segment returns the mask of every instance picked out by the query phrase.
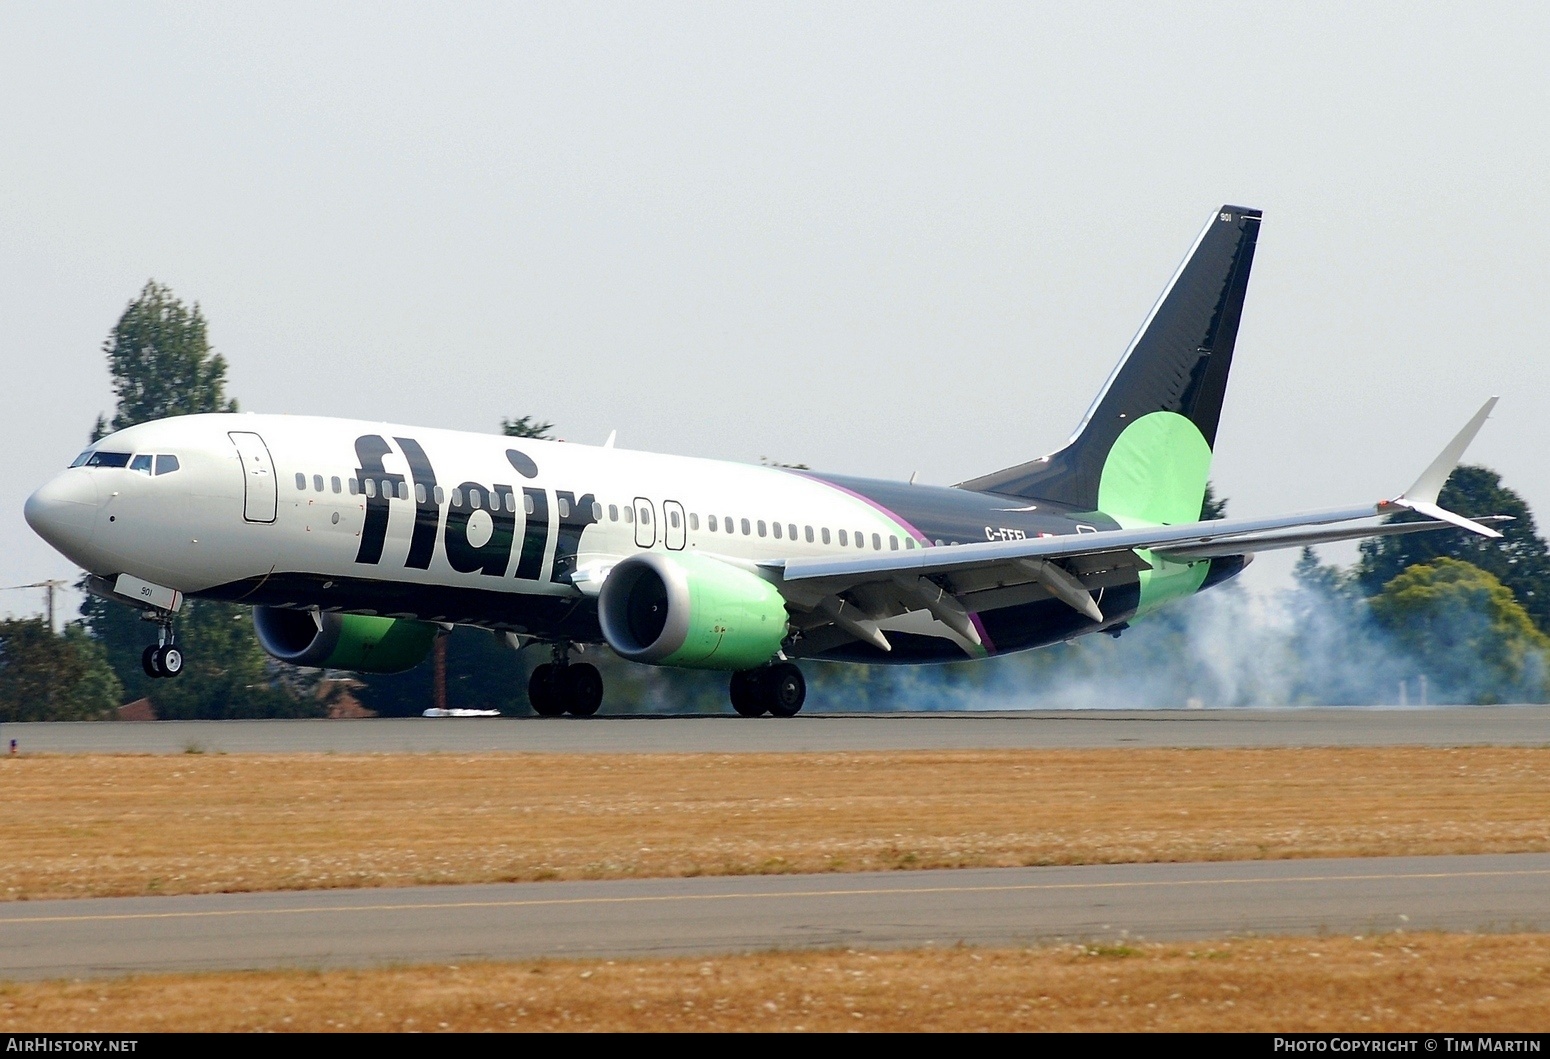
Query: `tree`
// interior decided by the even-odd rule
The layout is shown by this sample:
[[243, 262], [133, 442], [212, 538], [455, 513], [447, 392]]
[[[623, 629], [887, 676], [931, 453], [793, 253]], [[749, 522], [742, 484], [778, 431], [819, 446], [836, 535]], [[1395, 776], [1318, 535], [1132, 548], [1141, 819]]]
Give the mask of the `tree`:
[[542, 439], [546, 440], [552, 438], [551, 432], [554, 426], [552, 422], [538, 421], [532, 416], [523, 416], [517, 419], [509, 419], [503, 418], [501, 422], [501, 431], [503, 435], [511, 437]]
[[93, 720], [109, 718], [120, 702], [121, 688], [99, 646], [89, 637], [79, 623], [71, 623], [62, 635], [57, 635], [40, 619], [20, 619], [0, 622], [0, 721]]
[[118, 401], [110, 424], [100, 415], [92, 434], [93, 442], [111, 430], [117, 431], [148, 420], [187, 414], [237, 411], [237, 403], [225, 397], [226, 360], [209, 345], [206, 321], [197, 302], [189, 309], [166, 286], [149, 279], [137, 298], [129, 303], [103, 345]]
[[[1499, 474], [1483, 466], [1461, 465], [1453, 472], [1441, 492], [1439, 502], [1445, 508], [1469, 516], [1507, 514], [1515, 520], [1501, 525], [1502, 539], [1489, 539], [1461, 531], [1443, 530], [1374, 539], [1362, 543], [1354, 577], [1364, 593], [1373, 596], [1407, 568], [1445, 557], [1460, 560], [1486, 571], [1507, 587], [1541, 632], [1550, 632], [1550, 550], [1538, 535], [1533, 515], [1519, 494], [1501, 484]], [[1424, 518], [1408, 511], [1394, 516], [1392, 521], [1416, 521]]]
[[1458, 559], [1441, 557], [1427, 563], [1411, 566], [1387, 583], [1370, 604], [1374, 616], [1419, 663], [1443, 696], [1469, 702], [1544, 701], [1550, 638], [1541, 632], [1507, 587], [1491, 573]]
[[1228, 502], [1227, 498], [1218, 498], [1215, 493], [1214, 485], [1209, 479], [1206, 484], [1202, 502], [1201, 521], [1218, 520], [1226, 518]]

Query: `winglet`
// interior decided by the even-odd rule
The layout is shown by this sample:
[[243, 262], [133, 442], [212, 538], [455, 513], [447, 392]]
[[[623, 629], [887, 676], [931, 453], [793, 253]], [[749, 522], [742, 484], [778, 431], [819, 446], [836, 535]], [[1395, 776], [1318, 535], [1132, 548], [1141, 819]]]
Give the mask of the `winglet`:
[[1498, 397], [1494, 396], [1489, 399], [1408, 490], [1401, 494], [1400, 499], [1435, 505], [1439, 497], [1441, 489], [1496, 404]]
[[1447, 522], [1488, 538], [1500, 538], [1502, 534], [1491, 528], [1442, 508], [1437, 503], [1442, 487], [1493, 409], [1498, 399], [1493, 395], [1481, 408], [1408, 490], [1387, 504], [1409, 509], [1432, 518]]

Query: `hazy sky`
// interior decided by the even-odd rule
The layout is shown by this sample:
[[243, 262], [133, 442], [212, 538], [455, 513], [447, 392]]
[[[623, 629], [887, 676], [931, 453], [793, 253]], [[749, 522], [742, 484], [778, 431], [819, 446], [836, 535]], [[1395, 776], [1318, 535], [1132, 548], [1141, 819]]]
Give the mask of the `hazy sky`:
[[[1492, 466], [1550, 518], [1547, 197], [1550, 174], [1550, 6], [1528, 5], [956, 4], [147, 5], [0, 2], [0, 439], [0, 586], [75, 574], [21, 519], [24, 497], [80, 451], [95, 415], [113, 407], [101, 341], [149, 276], [203, 306], [242, 408], [494, 430], [502, 416], [539, 415], [572, 441], [599, 442], [616, 428], [621, 446], [756, 462], [762, 456], [848, 473], [949, 483], [1051, 451], [1065, 440], [1203, 222], [1224, 201], [1266, 211], [1212, 475], [1238, 515], [1367, 501], [1402, 490], [1489, 394], [1504, 398], [1469, 457]], [[39, 594], [4, 592], [0, 611], [36, 611]], [[1246, 578], [1273, 586], [1286, 561], [1257, 563]]]

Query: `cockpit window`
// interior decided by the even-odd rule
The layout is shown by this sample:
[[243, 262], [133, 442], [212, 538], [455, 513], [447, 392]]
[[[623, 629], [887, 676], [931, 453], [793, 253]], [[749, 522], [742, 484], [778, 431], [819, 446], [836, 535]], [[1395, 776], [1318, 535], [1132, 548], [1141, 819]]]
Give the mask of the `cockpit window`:
[[131, 470], [137, 472], [142, 473], [148, 476], [152, 475], [152, 456], [145, 454], [135, 455], [130, 465]]
[[128, 466], [131, 458], [130, 454], [98, 451], [89, 456], [84, 465], [88, 467], [98, 467], [123, 468]]
[[178, 470], [180, 465], [178, 459], [175, 455], [165, 454], [156, 456], [155, 475], [162, 475], [172, 473]]
[[92, 449], [88, 449], [79, 454], [69, 466], [75, 468], [85, 465], [94, 453]]

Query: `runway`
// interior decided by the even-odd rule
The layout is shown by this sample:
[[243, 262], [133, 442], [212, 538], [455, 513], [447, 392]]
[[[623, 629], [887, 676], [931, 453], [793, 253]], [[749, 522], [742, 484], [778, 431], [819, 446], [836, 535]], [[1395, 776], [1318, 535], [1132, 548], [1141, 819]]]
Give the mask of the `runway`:
[[569, 956], [611, 957], [719, 953], [777, 948], [1049, 943], [1064, 940], [1164, 940], [1279, 933], [1366, 934], [1399, 930], [1503, 931], [1544, 929], [1550, 907], [1550, 853], [1488, 856], [1232, 862], [552, 883], [25, 902], [0, 905], [0, 979], [288, 966], [314, 968]]
[[193, 750], [234, 753], [546, 752], [550, 753], [767, 752], [965, 749], [1091, 748], [1137, 746], [1178, 747], [1550, 745], [1550, 706], [1466, 706], [1418, 709], [1317, 708], [1189, 710], [1138, 710], [989, 713], [806, 714], [792, 719], [689, 716], [562, 718], [170, 721], [143, 723], [28, 723], [0, 725], [0, 745], [14, 739], [22, 753], [181, 753]]

